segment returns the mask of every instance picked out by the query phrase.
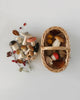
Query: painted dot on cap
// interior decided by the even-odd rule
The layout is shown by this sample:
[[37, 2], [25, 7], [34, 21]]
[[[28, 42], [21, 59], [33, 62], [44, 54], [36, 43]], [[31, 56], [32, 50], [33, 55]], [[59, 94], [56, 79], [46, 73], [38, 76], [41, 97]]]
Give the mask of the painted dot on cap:
[[28, 23], [24, 23], [23, 26], [26, 26], [27, 24]]

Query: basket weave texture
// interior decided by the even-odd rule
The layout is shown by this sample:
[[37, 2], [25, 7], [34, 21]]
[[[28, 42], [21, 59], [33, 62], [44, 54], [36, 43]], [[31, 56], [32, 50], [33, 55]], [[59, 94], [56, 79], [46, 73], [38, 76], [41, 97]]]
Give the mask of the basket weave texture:
[[[41, 55], [42, 61], [45, 67], [51, 71], [54, 72], [59, 72], [64, 70], [67, 66], [69, 62], [70, 56], [70, 43], [69, 36], [68, 36], [66, 31], [62, 28], [57, 26], [53, 26], [55, 27], [51, 27], [46, 30], [43, 35], [41, 39]], [[46, 50], [65, 50], [67, 54], [66, 57], [64, 66], [62, 68], [56, 69], [53, 68], [48, 65], [47, 64], [45, 60], [44, 51]], [[44, 44], [46, 36], [50, 31], [52, 31], [53, 30], [59, 30], [62, 34], [63, 32], [64, 37], [65, 35], [66, 41], [66, 46], [65, 47], [61, 47], [60, 45], [60, 47], [56, 47], [48, 46], [46, 47]]]

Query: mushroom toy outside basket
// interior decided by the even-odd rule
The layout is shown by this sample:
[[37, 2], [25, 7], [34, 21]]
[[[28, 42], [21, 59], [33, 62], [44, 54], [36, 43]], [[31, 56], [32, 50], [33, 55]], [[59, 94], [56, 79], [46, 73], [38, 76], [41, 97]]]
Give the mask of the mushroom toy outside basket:
[[70, 55], [70, 45], [69, 38], [66, 31], [62, 28], [61, 27], [53, 26], [55, 27], [51, 27], [45, 31], [42, 37], [41, 42], [41, 51], [42, 61], [45, 67], [49, 69], [50, 71], [57, 72], [63, 71], [67, 66], [69, 61]]
[[[13, 30], [12, 33], [17, 36], [16, 40], [12, 40], [9, 44], [9, 45], [11, 49], [11, 51], [7, 52], [7, 57], [11, 57], [11, 55], [14, 59], [11, 61], [15, 63], [19, 66], [19, 70], [20, 72], [23, 71], [29, 72], [31, 69], [31, 68], [30, 64], [32, 60], [36, 59], [36, 57], [38, 54], [39, 47], [39, 43], [37, 42], [37, 38], [32, 36], [27, 32], [21, 32], [21, 33], [16, 30]], [[26, 22], [25, 24], [24, 22], [23, 27], [19, 27], [21, 28], [19, 29], [23, 31], [23, 29], [26, 25]]]

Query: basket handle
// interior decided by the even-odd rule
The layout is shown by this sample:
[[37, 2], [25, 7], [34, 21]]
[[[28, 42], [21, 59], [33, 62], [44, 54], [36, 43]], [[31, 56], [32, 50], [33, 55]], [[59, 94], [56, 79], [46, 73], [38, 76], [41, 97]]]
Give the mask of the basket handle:
[[44, 50], [70, 50], [70, 48], [69, 47], [65, 47], [59, 46], [61, 47], [55, 47], [49, 46], [45, 47], [41, 46], [41, 49]]

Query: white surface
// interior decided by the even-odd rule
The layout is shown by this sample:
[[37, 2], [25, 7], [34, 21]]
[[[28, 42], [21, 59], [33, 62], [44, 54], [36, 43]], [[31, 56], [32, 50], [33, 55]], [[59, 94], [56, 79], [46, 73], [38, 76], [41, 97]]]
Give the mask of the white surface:
[[[80, 1], [78, 0], [0, 0], [0, 100], [80, 100], [80, 52]], [[32, 64], [33, 68], [33, 71], [29, 73], [22, 72], [22, 73], [19, 72], [17, 67], [16, 64], [15, 64], [11, 62], [12, 58], [6, 58], [6, 52], [10, 50], [9, 46], [8, 45], [9, 41], [10, 41], [16, 37], [11, 34], [10, 34], [12, 29], [18, 29], [18, 27], [22, 25], [25, 22], [29, 23], [28, 24], [26, 31], [29, 31], [31, 34], [40, 38], [45, 30], [50, 27], [55, 25], [63, 27], [68, 33], [69, 37], [70, 35], [71, 47], [72, 51], [71, 52], [71, 59], [69, 64], [66, 70], [62, 72], [58, 73], [54, 73], [49, 71], [42, 65], [40, 55], [38, 57]]]

